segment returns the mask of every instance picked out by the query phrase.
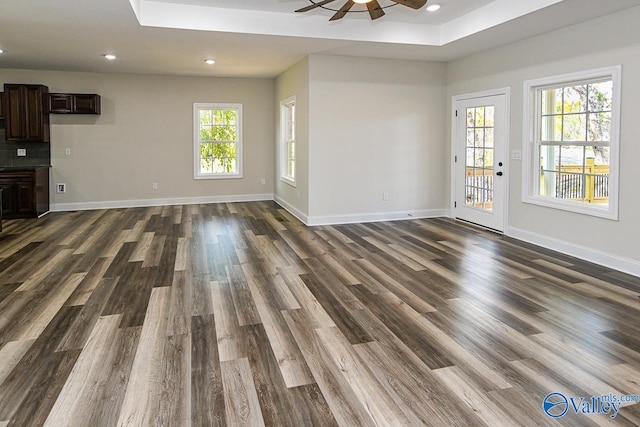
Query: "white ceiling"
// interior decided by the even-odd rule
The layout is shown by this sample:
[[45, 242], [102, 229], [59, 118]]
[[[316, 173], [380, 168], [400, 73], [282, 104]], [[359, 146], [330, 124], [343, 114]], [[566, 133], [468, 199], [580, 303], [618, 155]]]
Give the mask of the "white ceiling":
[[[0, 57], [0, 68], [15, 68], [105, 72], [251, 77], [274, 77], [305, 56], [316, 53], [402, 59], [446, 61], [628, 8], [640, 5], [640, 0], [430, 0], [443, 5], [439, 12], [416, 11], [400, 5], [387, 8], [384, 18], [371, 22], [367, 13], [351, 13], [341, 21], [328, 22], [333, 12], [320, 9], [297, 15], [295, 10], [310, 4], [308, 0], [27, 0], [0, 0], [0, 49], [6, 50]], [[118, 54], [117, 61], [107, 62], [101, 55], [108, 52]], [[216, 58], [217, 64], [210, 67], [203, 62], [205, 58]], [[392, 4], [392, 0], [379, 0], [383, 6]], [[335, 0], [336, 7], [340, 7], [345, 0]]]

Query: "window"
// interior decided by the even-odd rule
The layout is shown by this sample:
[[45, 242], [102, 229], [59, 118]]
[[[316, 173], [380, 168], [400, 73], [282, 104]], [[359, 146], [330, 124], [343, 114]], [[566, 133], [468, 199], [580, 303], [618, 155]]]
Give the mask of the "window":
[[296, 158], [296, 125], [295, 121], [296, 111], [296, 100], [295, 96], [281, 102], [281, 136], [282, 140], [281, 147], [281, 179], [285, 182], [289, 183], [295, 186]]
[[194, 108], [194, 179], [242, 178], [242, 104], [203, 104], [195, 103]]
[[535, 80], [525, 82], [524, 162], [523, 169], [524, 201], [530, 203], [613, 219], [617, 219], [618, 203], [617, 197], [618, 179], [618, 145], [621, 66]]

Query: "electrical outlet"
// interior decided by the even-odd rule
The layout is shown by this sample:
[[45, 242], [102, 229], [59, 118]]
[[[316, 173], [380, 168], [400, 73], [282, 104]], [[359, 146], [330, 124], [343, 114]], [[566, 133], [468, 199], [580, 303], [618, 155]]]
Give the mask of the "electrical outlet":
[[22, 148], [18, 148], [17, 151], [17, 156], [20, 157], [25, 157], [27, 156], [27, 152], [26, 149]]
[[512, 159], [515, 160], [522, 160], [522, 151], [518, 150], [513, 150], [512, 153]]
[[264, 185], [266, 184], [266, 179], [264, 178], [261, 179], [261, 184]]
[[154, 182], [153, 184], [152, 182], [152, 188], [153, 190], [157, 190], [158, 188], [158, 183]]
[[383, 201], [388, 201], [389, 199], [389, 194], [388, 192], [384, 192], [383, 195]]
[[56, 192], [59, 193], [65, 193], [67, 192], [66, 187], [66, 183], [60, 183], [56, 184]]
[[65, 156], [71, 156], [71, 149], [69, 148], [65, 148]]

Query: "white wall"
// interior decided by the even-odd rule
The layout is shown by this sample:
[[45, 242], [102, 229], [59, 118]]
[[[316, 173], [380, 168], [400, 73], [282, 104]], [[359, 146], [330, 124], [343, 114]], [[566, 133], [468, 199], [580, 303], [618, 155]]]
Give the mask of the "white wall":
[[[273, 79], [246, 79], [104, 74], [1, 69], [0, 83], [39, 83], [49, 86], [50, 92], [72, 92], [97, 93], [102, 96], [102, 116], [51, 115], [51, 149], [53, 181], [67, 183], [67, 194], [52, 194], [52, 204], [70, 208], [83, 205], [107, 205], [122, 201], [158, 199], [167, 200], [175, 199], [228, 197], [273, 194], [274, 163], [267, 160], [274, 157], [273, 137], [274, 125]], [[243, 103], [244, 117], [244, 179], [193, 180], [193, 106], [195, 102]], [[152, 190], [152, 182], [158, 182], [159, 190]], [[70, 148], [72, 155], [65, 157], [65, 148]], [[267, 184], [260, 184], [263, 177]]]
[[447, 95], [449, 113], [452, 96], [507, 86], [511, 86], [510, 149], [522, 149], [523, 107], [523, 84], [525, 80], [619, 64], [623, 65], [621, 135], [620, 212], [619, 222], [521, 203], [522, 164], [518, 161], [510, 161], [509, 234], [558, 248], [564, 247], [575, 254], [589, 257], [625, 269], [640, 272], [640, 263], [635, 267], [626, 262], [640, 261], [640, 224], [640, 201], [638, 186], [638, 163], [640, 159], [640, 145], [637, 140], [640, 133], [640, 103], [640, 32], [637, 27], [640, 20], [640, 8], [635, 8], [482, 53], [449, 63], [447, 69], [448, 86]]
[[[416, 216], [441, 215], [446, 212], [446, 195], [449, 189], [443, 184], [446, 173], [446, 111], [445, 65], [437, 63], [334, 56], [312, 55], [309, 61], [310, 84], [309, 131], [309, 207], [310, 223], [338, 222], [406, 217], [410, 212]], [[383, 201], [383, 192], [389, 193], [389, 201]]]
[[[308, 151], [309, 135], [309, 60], [307, 56], [275, 79], [275, 91], [276, 139], [276, 157], [273, 162], [276, 166], [275, 175], [275, 195], [277, 200], [305, 221], [308, 215], [309, 189], [309, 175], [308, 171], [309, 159]], [[280, 180], [281, 173], [280, 168], [280, 148], [281, 142], [280, 125], [281, 121], [280, 112], [280, 102], [292, 96], [296, 96], [296, 187]]]

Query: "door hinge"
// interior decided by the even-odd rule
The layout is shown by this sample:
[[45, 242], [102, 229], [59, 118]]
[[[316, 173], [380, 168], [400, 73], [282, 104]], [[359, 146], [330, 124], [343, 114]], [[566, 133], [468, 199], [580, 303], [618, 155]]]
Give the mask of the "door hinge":
[[457, 163], [457, 156], [458, 155], [454, 156], [454, 162]]
[[454, 208], [457, 208], [457, 202], [454, 202]]
[[458, 117], [458, 110], [455, 111], [455, 116]]

